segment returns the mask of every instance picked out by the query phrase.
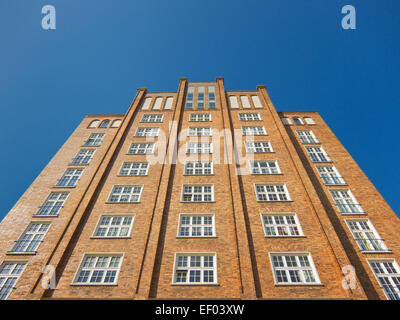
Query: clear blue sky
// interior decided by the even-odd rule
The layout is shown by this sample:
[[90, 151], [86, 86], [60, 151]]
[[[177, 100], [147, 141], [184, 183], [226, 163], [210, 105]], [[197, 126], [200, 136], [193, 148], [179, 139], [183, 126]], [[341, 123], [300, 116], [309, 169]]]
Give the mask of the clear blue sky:
[[[152, 91], [177, 90], [179, 77], [188, 77], [190, 81], [213, 81], [216, 76], [224, 76], [227, 89], [255, 89], [257, 85], [264, 83], [277, 109], [282, 111], [317, 110], [398, 215], [400, 210], [398, 158], [400, 154], [397, 136], [400, 118], [399, 78], [400, 64], [400, 0], [355, 1], [316, 0], [204, 1], [182, 0], [137, 1], [65, 0], [61, 1], [1, 0], [0, 6], [0, 101], [2, 120], [0, 135], [1, 150], [0, 219], [7, 213], [68, 137], [87, 113], [125, 113], [139, 86]], [[343, 30], [341, 26], [341, 7], [347, 4], [355, 6], [357, 14], [357, 30]], [[46, 31], [41, 28], [41, 7], [47, 4], [55, 5], [57, 22], [56, 30]]]

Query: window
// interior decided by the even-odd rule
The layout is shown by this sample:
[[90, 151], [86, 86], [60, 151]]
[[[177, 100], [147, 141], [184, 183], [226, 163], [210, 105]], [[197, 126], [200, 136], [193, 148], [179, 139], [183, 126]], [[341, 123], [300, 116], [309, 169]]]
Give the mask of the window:
[[94, 234], [94, 237], [111, 238], [129, 237], [131, 230], [134, 218], [133, 216], [126, 216], [118, 215], [114, 216], [108, 215], [103, 215], [101, 217]]
[[378, 260], [372, 259], [368, 261], [370, 266], [374, 273], [381, 287], [384, 291], [386, 296], [389, 300], [400, 300], [400, 269], [396, 261], [392, 259], [388, 259]]
[[378, 251], [388, 251], [388, 250], [383, 241], [368, 219], [358, 219], [354, 220], [345, 220], [353, 236], [359, 247], [363, 251], [369, 252]]
[[285, 184], [256, 184], [255, 186], [257, 198], [258, 201], [290, 201], [289, 193], [288, 192]]
[[202, 87], [198, 87], [198, 91], [197, 104], [197, 109], [204, 109], [204, 103], [205, 87], [201, 86]]
[[237, 96], [229, 96], [229, 100], [231, 108], [234, 109], [239, 108], [238, 100]]
[[243, 108], [249, 108], [251, 107], [250, 104], [249, 98], [246, 96], [240, 96], [240, 98], [242, 105]]
[[319, 279], [310, 254], [306, 253], [295, 254], [293, 253], [274, 253], [270, 255], [271, 259], [273, 268], [275, 283], [278, 284], [319, 284]]
[[338, 207], [340, 213], [349, 214], [363, 214], [364, 212], [361, 206], [357, 202], [354, 196], [351, 192], [350, 190], [338, 190], [334, 189], [336, 190], [329, 190], [330, 193], [335, 203]]
[[96, 133], [94, 133], [89, 136], [88, 140], [85, 141], [84, 146], [99, 146], [104, 136], [104, 134]]
[[210, 202], [214, 201], [214, 194], [213, 185], [183, 185], [182, 192], [182, 202]]
[[144, 114], [141, 120], [141, 122], [162, 122], [163, 120], [163, 114]]
[[94, 120], [90, 123], [89, 128], [97, 128], [97, 127], [100, 122], [100, 120]]
[[334, 166], [316, 166], [316, 168], [319, 174], [325, 185], [345, 185], [346, 183], [337, 170]]
[[189, 127], [188, 134], [188, 136], [211, 136], [211, 128], [209, 127]]
[[303, 123], [302, 119], [297, 117], [294, 117], [292, 118], [295, 125], [303, 125]]
[[257, 108], [262, 108], [262, 105], [260, 100], [258, 96], [253, 96], [255, 95], [251, 96], [251, 98], [256, 109]]
[[176, 254], [175, 259], [175, 264], [174, 277], [173, 282], [176, 284], [217, 284], [217, 279], [216, 254], [203, 254]]
[[12, 289], [14, 289], [16, 284], [18, 280], [25, 268], [26, 264], [25, 262], [16, 262], [4, 261], [0, 267], [0, 300], [6, 300], [10, 293]]
[[35, 253], [38, 247], [42, 241], [50, 226], [50, 223], [32, 222], [24, 232], [15, 244], [11, 251], [11, 252], [16, 253]]
[[118, 185], [114, 186], [108, 200], [110, 202], [124, 203], [129, 202], [139, 202], [143, 186], [139, 185], [127, 185], [123, 186], [121, 185]]
[[154, 143], [132, 143], [128, 151], [128, 154], [153, 154], [154, 152]]
[[189, 161], [185, 163], [185, 165], [184, 174], [189, 175], [208, 175], [213, 174], [213, 163], [210, 161]]
[[39, 209], [35, 216], [57, 216], [60, 210], [63, 206], [69, 194], [69, 192], [51, 192], [49, 196], [44, 203]]
[[209, 109], [214, 109], [216, 108], [215, 87], [213, 86], [209, 86], [208, 89], [208, 101], [209, 99], [208, 105]]
[[159, 128], [153, 127], [138, 127], [135, 136], [138, 136], [157, 137], [159, 133]]
[[108, 255], [100, 255], [86, 254], [83, 259], [75, 278], [74, 283], [77, 284], [84, 284], [101, 285], [116, 284], [122, 260], [122, 254]]
[[83, 169], [75, 168], [70, 168], [72, 169], [67, 169], [64, 174], [59, 180], [56, 185], [56, 187], [74, 187], [79, 179], [83, 172]]
[[122, 121], [123, 120], [118, 119], [113, 121], [111, 126], [112, 128], [116, 128], [119, 127]]
[[193, 109], [194, 90], [194, 86], [193, 88], [192, 86], [188, 88], [187, 94], [186, 98], [185, 109]]
[[95, 149], [81, 149], [75, 157], [76, 158], [73, 158], [71, 163], [77, 165], [75, 164], [80, 164], [84, 165], [89, 164], [95, 152]]
[[166, 100], [165, 104], [164, 109], [168, 110], [172, 109], [173, 97], [167, 97]]
[[266, 153], [273, 152], [270, 142], [245, 142], [246, 150], [249, 153]]
[[317, 139], [312, 131], [305, 131], [297, 130], [297, 133], [300, 140], [303, 144], [315, 143], [319, 143], [318, 139]]
[[162, 99], [162, 97], [157, 97], [155, 100], [153, 107], [153, 110], [157, 110], [161, 109]]
[[181, 214], [179, 222], [178, 235], [180, 237], [211, 237], [215, 236], [215, 228], [214, 215], [186, 214]]
[[284, 118], [281, 118], [282, 123], [285, 125], [290, 125], [292, 124], [292, 120], [291, 122], [290, 118], [282, 117]]
[[212, 153], [212, 144], [210, 143], [196, 143], [191, 142], [187, 143], [187, 150], [186, 152], [191, 154], [208, 153]]
[[110, 120], [106, 119], [107, 120], [103, 120], [100, 125], [99, 128], [107, 128], [109, 126], [110, 122]]
[[310, 125], [314, 125], [315, 123], [315, 122], [312, 118], [308, 117], [305, 117], [304, 119], [306, 124]]
[[242, 121], [257, 121], [262, 120], [261, 117], [262, 116], [258, 113], [239, 113], [239, 120]]
[[190, 114], [189, 121], [196, 122], [204, 122], [211, 121], [211, 114], [202, 114], [204, 113], [195, 114], [191, 113], [193, 114]]
[[268, 237], [284, 237], [289, 236], [293, 237], [302, 235], [302, 232], [296, 214], [278, 214], [274, 213], [272, 214], [262, 214], [262, 220], [264, 228], [265, 236]]
[[119, 175], [126, 176], [146, 175], [147, 175], [149, 166], [148, 162], [124, 162], [120, 170]]
[[247, 136], [262, 135], [266, 135], [267, 133], [264, 127], [262, 126], [242, 126], [242, 131], [243, 135]]
[[251, 174], [277, 174], [281, 173], [277, 161], [271, 160], [258, 160], [256, 161], [250, 161]]
[[306, 150], [308, 154], [312, 161], [313, 162], [331, 162], [331, 161], [327, 154], [322, 147], [318, 146], [313, 146], [311, 147], [306, 147]]
[[145, 99], [143, 104], [142, 106], [142, 110], [148, 110], [150, 107], [152, 100], [152, 99], [153, 98], [149, 97]]

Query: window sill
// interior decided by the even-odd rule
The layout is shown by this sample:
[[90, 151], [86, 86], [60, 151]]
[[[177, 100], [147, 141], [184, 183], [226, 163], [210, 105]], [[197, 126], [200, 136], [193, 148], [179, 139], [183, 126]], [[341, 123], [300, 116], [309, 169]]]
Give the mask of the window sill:
[[178, 236], [175, 238], [184, 239], [200, 239], [198, 238], [204, 239], [208, 239], [219, 238], [216, 236]]
[[113, 202], [107, 201], [104, 203], [109, 204], [135, 204], [140, 203], [140, 201], [134, 202]]
[[307, 286], [305, 287], [314, 286], [321, 286], [319, 287], [325, 286], [321, 283], [275, 283], [275, 286], [280, 286], [284, 287], [291, 286], [298, 286], [296, 287], [303, 286]]
[[391, 254], [394, 253], [390, 250], [384, 250], [368, 251], [360, 250], [361, 253], [368, 254], [383, 254], [388, 253], [386, 254]]
[[307, 237], [303, 235], [293, 236], [271, 236], [267, 235], [263, 237], [266, 238], [280, 238], [278, 239], [287, 238], [305, 238]]
[[32, 217], [37, 218], [55, 218], [59, 217], [59, 214], [55, 215], [38, 215], [34, 214], [33, 216], [32, 214]]
[[172, 286], [220, 286], [220, 284], [218, 283], [171, 283]]
[[89, 283], [71, 283], [70, 286], [118, 286], [118, 284], [116, 283], [91, 283], [93, 284]]
[[179, 202], [184, 203], [216, 203], [216, 201], [182, 201], [182, 200]]
[[289, 202], [295, 202], [292, 200], [257, 200], [257, 202], [286, 202], [284, 203]]
[[366, 215], [366, 212], [356, 212], [358, 213], [348, 212], [349, 213], [345, 212], [345, 213], [339, 211], [340, 214], [345, 216], [352, 215]]
[[325, 186], [346, 186], [349, 184], [345, 183], [335, 184], [330, 184], [324, 183]]
[[54, 185], [53, 188], [62, 189], [62, 188], [71, 189], [76, 188], [76, 184], [75, 186], [60, 186]]
[[133, 237], [129, 236], [125, 236], [127, 237], [122, 236], [118, 237], [109, 237], [95, 236], [91, 236], [90, 239], [102, 239], [100, 240], [107, 239], [130, 239]]
[[263, 175], [276, 175], [280, 176], [278, 175], [283, 175], [283, 173], [251, 173], [251, 175], [256, 175], [254, 176]]
[[213, 173], [211, 174], [183, 174], [183, 176], [212, 176], [216, 175]]
[[19, 252], [7, 251], [6, 254], [9, 255], [36, 255], [37, 253], [37, 251], [33, 252]]
[[122, 175], [118, 174], [117, 177], [143, 177], [148, 176], [148, 174], [142, 175]]

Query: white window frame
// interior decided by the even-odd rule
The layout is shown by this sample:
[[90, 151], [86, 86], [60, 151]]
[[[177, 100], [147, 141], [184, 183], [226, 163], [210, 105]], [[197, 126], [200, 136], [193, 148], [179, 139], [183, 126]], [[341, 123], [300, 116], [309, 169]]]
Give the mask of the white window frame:
[[[246, 154], [247, 153], [270, 153], [274, 152], [274, 151], [270, 142], [268, 141], [245, 141]], [[260, 150], [262, 151], [257, 151]]]
[[[353, 194], [350, 189], [329, 189], [329, 192], [332, 198], [340, 213], [344, 215], [355, 214], [365, 214], [365, 213], [361, 206]], [[338, 193], [341, 197], [335, 197], [334, 194]], [[350, 211], [346, 211], [344, 210], [349, 210], [347, 209], [350, 208]], [[344, 193], [347, 196], [343, 197]]]
[[318, 144], [319, 142], [312, 130], [296, 130], [298, 136], [301, 143], [304, 144]]
[[[144, 176], [148, 175], [148, 171], [150, 166], [148, 162], [142, 161], [136, 161], [138, 162], [130, 161], [126, 161], [124, 162], [123, 162], [119, 171], [118, 176]], [[124, 170], [127, 171], [127, 175], [123, 173]], [[139, 165], [138, 167], [134, 168], [135, 165]], [[126, 166], [130, 165], [129, 166], [129, 167]]]
[[325, 186], [326, 185], [347, 185], [345, 181], [338, 171], [336, 167], [333, 165], [316, 165], [316, 168], [319, 175]]
[[[179, 253], [175, 253], [173, 271], [172, 284], [175, 285], [218, 285], [217, 268], [217, 254], [214, 252], [198, 252], [194, 253], [180, 252]], [[190, 282], [190, 271], [200, 271], [200, 282]], [[213, 280], [215, 281], [209, 282], [204, 282], [204, 277], [205, 271], [213, 271]], [[190, 266], [192, 256], [200, 256], [200, 266], [198, 267], [194, 266]], [[186, 282], [177, 282], [177, 272], [186, 272]], [[205, 267], [204, 265], [205, 259], [203, 258], [209, 256], [213, 257], [213, 267]], [[178, 266], [178, 260], [180, 256], [186, 257], [187, 261], [187, 266]]]
[[[273, 213], [265, 212], [260, 214], [261, 219], [264, 232], [264, 236], [267, 238], [296, 237], [302, 237], [304, 236], [298, 217], [296, 213], [282, 213], [284, 212]], [[272, 224], [267, 224], [265, 220], [266, 215], [272, 218]], [[283, 224], [282, 221], [277, 222], [275, 217], [283, 217]], [[273, 232], [268, 232], [267, 229], [269, 228], [273, 229]], [[294, 234], [296, 227], [298, 234]], [[287, 217], [292, 217], [290, 222]], [[289, 223], [293, 221], [295, 223]]]
[[71, 164], [74, 165], [89, 165], [93, 157], [96, 150], [97, 149], [80, 149], [78, 153], [76, 155], [71, 161]]
[[212, 136], [212, 128], [208, 126], [209, 127], [189, 127], [188, 130], [188, 136], [192, 137], [199, 136]]
[[160, 128], [158, 127], [138, 127], [135, 133], [135, 137], [158, 137]]
[[305, 146], [306, 151], [309, 157], [313, 163], [328, 162], [332, 162], [325, 150], [324, 150], [322, 146]]
[[[78, 268], [73, 279], [72, 285], [96, 286], [100, 285], [104, 286], [113, 285], [117, 285], [121, 266], [124, 257], [124, 253], [84, 253]], [[101, 277], [103, 281], [97, 282], [78, 282], [81, 272], [85, 270], [90, 272], [87, 277], [89, 281], [95, 272], [101, 271], [104, 273]], [[109, 258], [108, 267], [96, 267], [96, 265], [93, 267], [85, 267], [85, 257], [95, 257], [95, 264], [99, 263], [99, 258]], [[110, 271], [115, 273], [113, 282], [105, 282], [106, 275]], [[119, 257], [118, 266], [116, 267], [110, 267], [111, 262], [113, 257]]]
[[[214, 166], [212, 161], [186, 161], [184, 167], [184, 175], [213, 175], [214, 173]], [[188, 173], [188, 168], [186, 167], [190, 164], [193, 164], [193, 168], [190, 168], [191, 171], [193, 171], [193, 173]], [[205, 173], [205, 169], [206, 170], [210, 169], [210, 173]], [[210, 167], [209, 168], [204, 166], [208, 165], [209, 163]], [[200, 163], [201, 167], [199, 165]]]
[[[400, 300], [400, 267], [395, 259], [389, 259], [386, 258], [382, 259], [366, 259], [380, 287], [383, 291], [385, 295], [388, 300]], [[377, 274], [372, 264], [379, 264], [379, 269], [384, 272]], [[392, 266], [384, 265], [390, 263], [392, 264]], [[397, 272], [391, 272], [395, 270]]]
[[[364, 253], [369, 253], [390, 252], [386, 246], [383, 239], [382, 239], [370, 220], [365, 218], [359, 219], [358, 218], [352, 219], [349, 218], [344, 220], [360, 250]], [[354, 223], [357, 226], [354, 229]]]
[[292, 125], [292, 120], [290, 118], [286, 117], [282, 117], [281, 120], [284, 125]]
[[212, 154], [213, 152], [213, 144], [209, 142], [188, 142], [186, 145], [186, 153], [191, 154]]
[[[284, 202], [291, 201], [291, 198], [286, 185], [285, 183], [255, 183], [254, 186], [256, 197], [258, 202], [273, 202], [277, 201], [280, 202]], [[257, 188], [258, 187], [263, 187], [263, 191], [259, 194]], [[264, 194], [265, 194], [267, 199], [260, 199], [259, 195], [263, 195]], [[283, 192], [277, 190], [277, 187], [281, 187], [283, 188]], [[268, 188], [269, 187], [274, 187], [272, 192], [267, 190]], [[270, 197], [275, 197], [278, 199], [272, 199], [271, 201]], [[286, 199], [281, 200], [281, 197], [286, 197]]]
[[267, 132], [264, 126], [242, 126], [242, 132], [243, 136], [263, 136], [267, 135]]
[[[143, 190], [143, 185], [113, 185], [107, 201], [107, 203], [139, 203]], [[122, 197], [123, 196], [128, 196], [128, 201], [120, 201]], [[132, 192], [126, 193], [124, 188], [132, 188]], [[117, 192], [114, 190], [118, 188], [122, 188], [121, 192], [115, 193]], [[133, 192], [136, 188], [140, 188], [140, 192], [139, 193], [135, 192]], [[116, 196], [118, 197], [118, 201], [112, 200], [113, 196], [114, 197]], [[132, 201], [133, 198], [134, 200], [136, 195], [138, 197], [136, 201]]]
[[[206, 202], [204, 203], [210, 202], [214, 202], [214, 185], [212, 184], [183, 184], [182, 187], [181, 198], [181, 202], [185, 203], [189, 203]], [[210, 193], [208, 192], [204, 192], [204, 187], [211, 187], [211, 189]], [[185, 201], [185, 195], [191, 195], [191, 200], [189, 201]], [[202, 188], [201, 192], [195, 192], [193, 188], [200, 187]], [[198, 196], [200, 195], [202, 200], [193, 200], [196, 194]], [[190, 192], [185, 192], [185, 187], [191, 187], [192, 190]], [[211, 195], [211, 199], [209, 200], [204, 200], [205, 196], [208, 196], [206, 195]]]
[[309, 117], [304, 117], [304, 120], [307, 125], [315, 125], [315, 120], [314, 122], [313, 118]]
[[[205, 213], [180, 213], [178, 219], [178, 223], [177, 238], [205, 238], [216, 237], [215, 218], [215, 214]], [[185, 235], [181, 234], [182, 228], [189, 228], [189, 234]], [[211, 228], [211, 234], [205, 234], [205, 228]], [[206, 217], [211, 219], [211, 224], [204, 223]], [[183, 218], [189, 218], [189, 223], [184, 225]], [[200, 235], [197, 234], [193, 234], [197, 227], [200, 231]], [[198, 220], [199, 217], [201, 223], [193, 223], [194, 220]], [[196, 217], [198, 219], [192, 219]]]
[[[249, 160], [249, 165], [250, 171], [252, 175], [266, 175], [281, 174], [281, 171], [277, 160], [264, 160], [261, 159], [257, 160]], [[271, 172], [271, 168], [270, 164], [273, 163], [275, 167], [276, 171], [277, 172]], [[265, 167], [261, 167], [260, 163], [265, 163], [266, 165]], [[269, 172], [262, 172], [262, 170], [267, 168]], [[253, 169], [257, 169], [258, 171], [259, 172], [254, 172]]]
[[[313, 261], [311, 253], [307, 252], [270, 252], [269, 254], [271, 266], [273, 274], [274, 280], [275, 285], [291, 286], [296, 285], [321, 285], [320, 279], [317, 270]], [[295, 261], [298, 266], [302, 264], [301, 263], [299, 257], [301, 256], [307, 256], [309, 266], [303, 267], [296, 267], [288, 266], [288, 260], [287, 262], [286, 257], [295, 257]], [[285, 266], [279, 267], [274, 266], [273, 256], [281, 256], [285, 257], [282, 260]], [[283, 282], [279, 281], [276, 273], [277, 269], [285, 272], [288, 282]], [[290, 271], [299, 271], [300, 278], [301, 282], [293, 282], [290, 276]], [[311, 271], [315, 281], [311, 282], [305, 281], [304, 271]]]
[[86, 147], [95, 147], [100, 146], [101, 143], [105, 135], [104, 133], [91, 133], [88, 139], [84, 142], [83, 146]]
[[[99, 238], [103, 239], [110, 238], [114, 239], [119, 238], [131, 238], [131, 234], [132, 228], [135, 218], [135, 214], [102, 214], [99, 218], [95, 229], [91, 238]], [[99, 235], [98, 233], [101, 229], [105, 229], [105, 235]], [[119, 219], [121, 220], [119, 224], [113, 224], [115, 219]], [[125, 230], [126, 228], [128, 229], [125, 235], [121, 235], [122, 230]], [[126, 218], [130, 218], [130, 224], [125, 224]], [[110, 218], [107, 224], [104, 224], [104, 219]], [[113, 233], [109, 236], [110, 231]]]
[[[61, 209], [63, 208], [66, 201], [69, 195], [69, 192], [60, 191], [58, 192], [51, 192], [44, 202], [39, 208], [39, 210], [33, 215], [39, 217], [45, 216], [43, 217], [54, 216], [58, 216]], [[52, 212], [55, 210], [55, 213]]]
[[143, 123], [162, 123], [163, 121], [164, 115], [160, 113], [155, 113], [153, 114], [143, 114], [142, 118], [140, 122]]
[[259, 112], [255, 113], [238, 113], [239, 120], [242, 121], [260, 121], [262, 120], [261, 116]]
[[[7, 300], [13, 289], [15, 289], [18, 281], [25, 269], [28, 261], [8, 260], [4, 260], [0, 265], [0, 300]], [[5, 265], [11, 265], [11, 268], [4, 269]], [[9, 272], [5, 272], [6, 269]]]
[[[143, 155], [148, 154], [153, 154], [154, 152], [155, 147], [155, 143], [145, 143], [133, 142], [129, 147], [127, 154]], [[138, 151], [142, 150], [145, 152], [140, 152]], [[136, 149], [136, 152], [132, 152], [135, 151]]]
[[[42, 242], [50, 227], [51, 222], [39, 221], [32, 221], [24, 231], [19, 238], [15, 243], [13, 247], [8, 253], [31, 254], [36, 254], [38, 248]], [[36, 228], [32, 230], [33, 226], [37, 226]]]
[[189, 121], [192, 122], [210, 122], [212, 117], [210, 113], [191, 113], [189, 116]]
[[75, 187], [80, 178], [83, 173], [84, 169], [82, 168], [67, 168], [63, 175], [58, 181], [55, 186], [56, 187], [67, 188], [71, 188]]
[[[304, 125], [304, 121], [299, 117], [292, 117], [293, 123], [296, 125]], [[296, 123], [296, 120], [295, 119], [299, 120], [300, 123]]]

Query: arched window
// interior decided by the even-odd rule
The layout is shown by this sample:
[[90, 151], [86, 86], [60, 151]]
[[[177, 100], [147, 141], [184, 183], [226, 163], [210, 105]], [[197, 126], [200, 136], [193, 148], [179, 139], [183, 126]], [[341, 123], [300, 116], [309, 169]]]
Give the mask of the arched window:
[[97, 128], [97, 127], [100, 122], [100, 120], [93, 120], [90, 124], [88, 128]]
[[111, 126], [113, 128], [119, 127], [122, 121], [123, 120], [117, 119], [119, 120], [114, 120]]
[[110, 120], [106, 119], [107, 120], [103, 120], [100, 125], [99, 128], [107, 128], [109, 126], [110, 122]]

